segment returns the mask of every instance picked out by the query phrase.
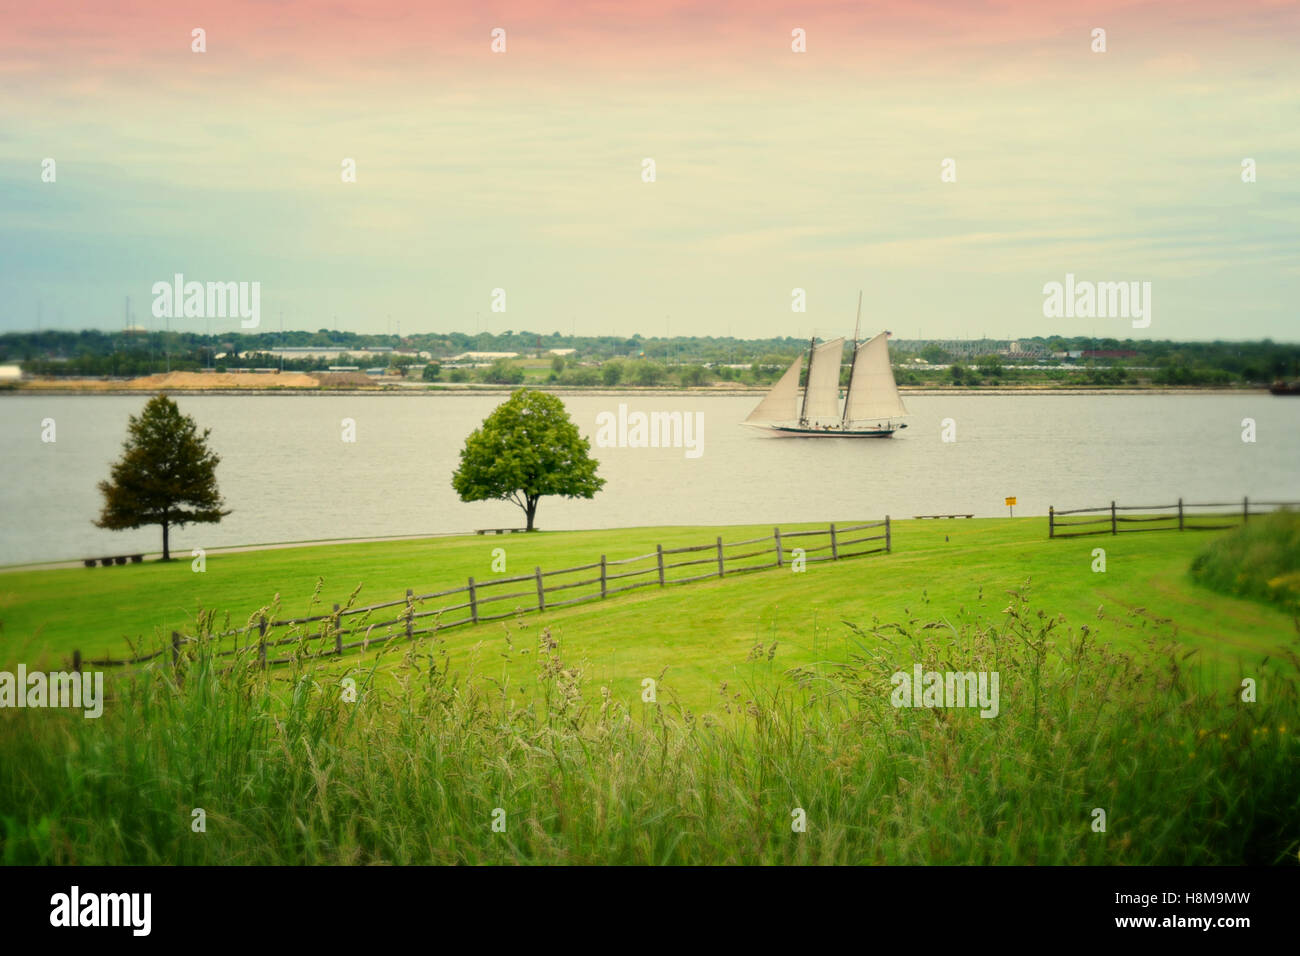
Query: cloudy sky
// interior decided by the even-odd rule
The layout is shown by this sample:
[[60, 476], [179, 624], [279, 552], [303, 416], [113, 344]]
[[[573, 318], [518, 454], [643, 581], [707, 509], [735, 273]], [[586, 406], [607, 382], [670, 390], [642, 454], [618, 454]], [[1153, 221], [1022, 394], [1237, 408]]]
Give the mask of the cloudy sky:
[[[1300, 7], [1286, 2], [850, 2], [454, 3], [342, 0], [335, 2], [5, 0], [0, 23], [0, 329], [121, 327], [128, 294], [138, 323], [153, 327], [151, 286], [180, 272], [193, 281], [260, 281], [262, 328], [340, 328], [366, 332], [530, 329], [584, 334], [821, 335], [851, 333], [858, 289], [865, 290], [863, 328], [931, 338], [1047, 334], [1300, 340], [1296, 303], [1300, 295]], [[1079, 280], [1152, 282], [1152, 325], [1137, 332], [1123, 319], [1043, 318], [1043, 286], [1070, 273]], [[806, 289], [807, 312], [792, 312], [792, 289]], [[506, 289], [506, 313], [490, 311], [495, 288]], [[206, 53], [191, 51], [193, 29], [206, 30]], [[1241, 181], [1244, 158], [1256, 161], [1256, 183]], [[505, 53], [492, 52], [492, 29], [505, 29]], [[356, 160], [356, 183], [342, 182], [343, 160]], [[806, 53], [791, 50], [794, 29], [806, 32]], [[55, 159], [56, 181], [42, 182], [44, 159]], [[943, 160], [953, 159], [956, 182], [941, 181]], [[172, 327], [204, 329], [205, 320], [173, 319]], [[238, 319], [212, 319], [212, 331], [237, 328]], [[1105, 29], [1105, 52], [1094, 52], [1093, 29]], [[654, 160], [655, 182], [642, 181], [645, 159]]]

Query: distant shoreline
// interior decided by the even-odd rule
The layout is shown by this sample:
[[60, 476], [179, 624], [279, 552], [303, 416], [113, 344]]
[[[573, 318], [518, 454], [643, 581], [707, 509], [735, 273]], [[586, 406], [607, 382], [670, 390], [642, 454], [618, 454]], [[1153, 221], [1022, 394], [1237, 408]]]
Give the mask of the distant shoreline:
[[[443, 395], [509, 394], [516, 389], [525, 387], [562, 395], [599, 396], [652, 396], [685, 397], [701, 395], [732, 397], [764, 395], [771, 386], [685, 387], [612, 387], [555, 386], [548, 384], [496, 385], [462, 383], [442, 385], [403, 385], [389, 384], [364, 388], [265, 387], [173, 388], [154, 387], [146, 388], [114, 387], [103, 382], [93, 386], [48, 384], [47, 380], [39, 384], [25, 383], [0, 390], [0, 396], [73, 395], [151, 395], [163, 392], [175, 395], [259, 396], [402, 395], [428, 396]], [[1172, 395], [1176, 394], [1245, 395], [1269, 395], [1268, 387], [1224, 386], [1121, 386], [1109, 387], [1020, 385], [992, 386], [899, 386], [900, 394], [925, 396], [984, 395], [1043, 395], [1066, 396], [1093, 395]]]

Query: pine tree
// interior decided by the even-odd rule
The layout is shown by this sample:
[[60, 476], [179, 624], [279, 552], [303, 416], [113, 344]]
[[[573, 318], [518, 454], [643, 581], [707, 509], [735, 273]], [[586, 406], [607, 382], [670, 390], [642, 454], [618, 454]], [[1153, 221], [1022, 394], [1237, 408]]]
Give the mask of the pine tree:
[[105, 504], [96, 526], [113, 530], [132, 529], [160, 523], [163, 535], [163, 561], [170, 560], [169, 535], [171, 525], [218, 522], [231, 511], [221, 509], [224, 503], [217, 488], [215, 469], [221, 458], [206, 447], [210, 429], [199, 433], [193, 418], [181, 414], [175, 402], [162, 393], [150, 400], [139, 417], [130, 416], [123, 457], [111, 467], [111, 480], [98, 483]]

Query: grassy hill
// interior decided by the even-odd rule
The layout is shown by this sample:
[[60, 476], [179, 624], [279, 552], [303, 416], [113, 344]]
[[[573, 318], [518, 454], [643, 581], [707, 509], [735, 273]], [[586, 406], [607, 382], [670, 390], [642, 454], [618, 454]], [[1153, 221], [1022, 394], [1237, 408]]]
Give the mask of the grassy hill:
[[[1202, 589], [1187, 574], [1192, 557], [1211, 539], [1209, 533], [1160, 533], [1048, 540], [1042, 518], [893, 522], [893, 553], [809, 565], [803, 574], [779, 569], [667, 587], [648, 587], [584, 605], [447, 631], [444, 636], [453, 665], [496, 674], [509, 632], [521, 648], [542, 625], [564, 638], [569, 657], [587, 661], [588, 673], [626, 699], [636, 696], [643, 678], [664, 673], [677, 694], [696, 708], [713, 704], [719, 682], [742, 676], [753, 645], [777, 643], [776, 662], [786, 668], [843, 657], [849, 645], [847, 622], [956, 617], [962, 610], [1001, 613], [1008, 591], [1030, 580], [1035, 605], [1082, 625], [1119, 647], [1140, 651], [1152, 638], [1169, 639], [1197, 652], [1201, 666], [1231, 671], [1279, 653], [1296, 635], [1296, 626], [1282, 610]], [[605, 554], [611, 561], [664, 547], [746, 539], [772, 533], [764, 527], [658, 527], [331, 545], [207, 556], [205, 573], [193, 573], [189, 560], [118, 567], [0, 574], [0, 662], [66, 659], [76, 647], [87, 657], [128, 655], [132, 646], [152, 650], [174, 629], [191, 634], [199, 609], [215, 609], [236, 628], [279, 595], [281, 618], [322, 612], [360, 587], [359, 605], [397, 599], [410, 587], [422, 594], [498, 577], [586, 564]], [[1093, 572], [1093, 548], [1106, 550], [1106, 572]], [[495, 548], [506, 551], [506, 572], [491, 571]]]
[[[1275, 864], [1295, 861], [1300, 793], [1294, 769], [1299, 742], [1294, 622], [1274, 606], [1205, 591], [1188, 578], [1190, 558], [1211, 539], [1180, 532], [1048, 541], [1042, 519], [896, 523], [894, 553], [636, 591], [590, 604], [452, 630], [376, 652], [261, 669], [252, 655], [211, 659], [197, 643], [174, 672], [169, 660], [113, 675], [102, 718], [70, 710], [0, 710], [0, 860], [11, 863], [790, 863]], [[115, 651], [191, 623], [199, 607], [229, 609], [237, 622], [280, 593], [284, 614], [306, 614], [319, 579], [321, 603], [343, 602], [359, 582], [370, 603], [491, 576], [492, 549], [506, 549], [508, 575], [671, 547], [758, 536], [759, 527], [638, 529], [331, 546], [210, 556], [204, 575], [186, 563], [3, 574], [4, 661]], [[1001, 676], [997, 719], [969, 707], [898, 707], [892, 678], [914, 667]], [[645, 677], [659, 681], [656, 701], [640, 697]], [[1096, 547], [1106, 548], [1106, 573], [1092, 572]], [[1243, 674], [1258, 682], [1248, 701]]]

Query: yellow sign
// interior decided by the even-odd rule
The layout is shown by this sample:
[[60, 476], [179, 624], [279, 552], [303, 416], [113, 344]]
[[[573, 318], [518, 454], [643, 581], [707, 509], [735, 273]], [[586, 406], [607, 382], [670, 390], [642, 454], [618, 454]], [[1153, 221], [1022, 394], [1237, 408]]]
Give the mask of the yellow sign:
[[1005, 497], [1005, 504], [1008, 506], [1014, 506], [1017, 502], [1016, 497]]

